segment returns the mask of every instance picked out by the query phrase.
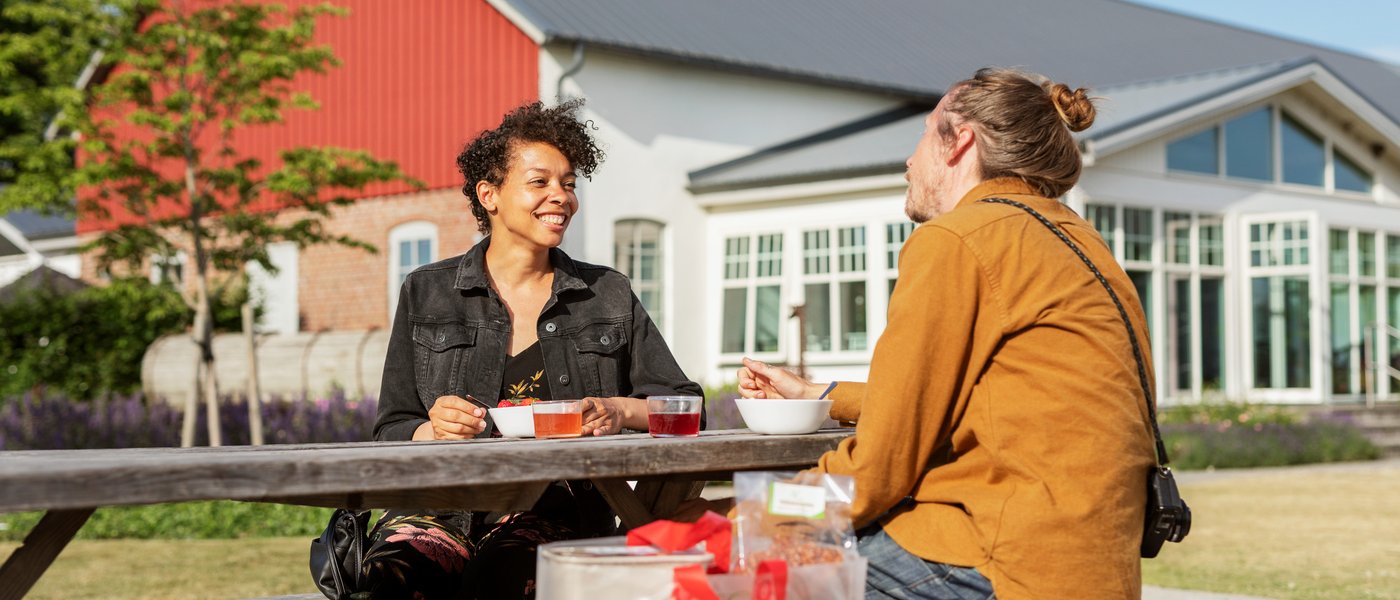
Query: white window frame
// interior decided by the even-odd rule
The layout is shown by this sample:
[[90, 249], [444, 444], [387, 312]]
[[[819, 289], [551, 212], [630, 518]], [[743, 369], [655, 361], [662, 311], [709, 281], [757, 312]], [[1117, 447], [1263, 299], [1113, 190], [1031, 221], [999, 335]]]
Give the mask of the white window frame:
[[165, 279], [165, 266], [172, 266], [180, 269], [172, 284], [176, 290], [183, 289], [187, 279], [189, 263], [187, 252], [180, 250], [172, 256], [151, 255], [148, 279], [153, 284], [161, 284]]
[[[624, 240], [618, 239], [618, 230], [625, 226], [630, 227], [631, 239], [626, 241], [632, 263], [627, 265], [615, 264], [614, 266], [629, 278], [633, 292], [640, 298], [645, 290], [656, 292], [656, 306], [647, 308], [648, 314], [660, 331], [667, 331], [666, 324], [669, 315], [666, 309], [668, 300], [665, 287], [666, 277], [667, 239], [668, 231], [665, 223], [653, 219], [639, 218], [627, 218], [614, 221], [614, 263], [618, 262], [617, 252]], [[641, 278], [642, 237], [639, 233], [643, 227], [655, 227], [656, 244], [652, 279]]]
[[[399, 224], [390, 229], [388, 237], [388, 269], [387, 278], [388, 320], [392, 324], [397, 307], [401, 285], [401, 279], [408, 274], [401, 270], [400, 263], [401, 256], [400, 243], [407, 241], [429, 240], [431, 256], [425, 265], [437, 261], [440, 254], [438, 225], [427, 220], [416, 220]], [[407, 272], [419, 267], [415, 266]]]
[[[1357, 167], [1370, 176], [1372, 188], [1367, 193], [1335, 188], [1335, 136], [1325, 132], [1306, 110], [1298, 110], [1287, 101], [1277, 100], [1252, 105], [1233, 112], [1209, 123], [1167, 140], [1162, 151], [1164, 172], [1170, 177], [1201, 178], [1239, 183], [1276, 186], [1281, 189], [1376, 200], [1380, 192], [1379, 167], [1349, 148], [1342, 150]], [[1226, 147], [1225, 123], [1257, 111], [1267, 107], [1270, 116], [1272, 177], [1269, 181], [1226, 176]], [[1324, 156], [1324, 180], [1321, 186], [1285, 182], [1283, 172], [1282, 115], [1285, 111], [1299, 124], [1322, 139]], [[1172, 144], [1189, 138], [1208, 129], [1217, 129], [1217, 172], [1213, 174], [1171, 169], [1166, 163], [1169, 148]]]
[[[874, 343], [871, 333], [870, 309], [874, 293], [871, 280], [873, 250], [877, 248], [883, 250], [883, 246], [877, 247], [871, 243], [870, 227], [865, 223], [844, 223], [802, 228], [798, 231], [798, 239], [803, 243], [799, 250], [802, 260], [796, 265], [802, 302], [807, 303], [806, 286], [810, 284], [828, 284], [828, 305], [830, 309], [830, 346], [828, 350], [807, 349], [809, 358], [829, 358], [846, 355], [860, 355], [870, 351]], [[841, 300], [841, 285], [849, 282], [862, 282], [866, 284], [865, 323], [866, 327], [864, 348], [850, 350], [842, 349], [843, 322]], [[841, 271], [841, 261], [843, 254], [840, 242], [841, 231], [848, 229], [864, 229], [864, 268], [858, 271]], [[807, 253], [805, 245], [806, 235], [810, 232], [826, 232], [828, 244], [826, 248], [827, 269], [825, 273], [805, 273]], [[882, 290], [888, 287], [887, 277], [880, 279]], [[882, 251], [879, 258], [885, 258]]]
[[[1240, 312], [1240, 331], [1245, 342], [1240, 351], [1243, 377], [1242, 388], [1248, 400], [1277, 403], [1315, 404], [1328, 395], [1321, 392], [1330, 389], [1330, 370], [1327, 366], [1331, 351], [1318, 352], [1319, 348], [1330, 347], [1330, 339], [1325, 337], [1327, 313], [1319, 308], [1327, 305], [1322, 301], [1326, 291], [1328, 229], [1314, 211], [1243, 215], [1238, 222], [1237, 233], [1243, 253], [1240, 271], [1243, 275], [1236, 283], [1237, 296], [1246, 308]], [[1306, 388], [1258, 388], [1254, 379], [1253, 278], [1270, 276], [1306, 277], [1309, 283], [1309, 333], [1312, 344], [1310, 350], [1310, 386]], [[1308, 247], [1310, 260], [1307, 265], [1252, 266], [1250, 227], [1254, 225], [1278, 224], [1297, 221], [1306, 222], [1309, 234]]]
[[[1162, 229], [1164, 284], [1160, 287], [1163, 298], [1163, 342], [1164, 357], [1161, 384], [1169, 397], [1186, 398], [1200, 400], [1208, 395], [1203, 386], [1203, 316], [1201, 308], [1202, 279], [1222, 280], [1221, 294], [1228, 294], [1229, 253], [1225, 251], [1225, 215], [1220, 213], [1201, 213], [1183, 210], [1162, 210], [1159, 221]], [[1188, 262], [1180, 263], [1173, 261], [1170, 232], [1166, 231], [1168, 213], [1188, 215]], [[1219, 225], [1222, 238], [1222, 265], [1207, 265], [1202, 261], [1201, 227], [1205, 221], [1213, 221]], [[1186, 342], [1189, 346], [1189, 387], [1185, 389], [1178, 387], [1176, 379], [1177, 359], [1175, 351], [1176, 327], [1188, 327]], [[1189, 307], [1189, 320], [1186, 324], [1174, 323], [1175, 315], [1170, 297], [1175, 292], [1171, 281], [1184, 277], [1188, 282], [1188, 293], [1186, 299], [1176, 298], [1178, 302], [1185, 301]], [[1220, 353], [1221, 369], [1226, 385], [1230, 385], [1230, 371], [1227, 364], [1228, 314], [1229, 297], [1222, 300]], [[1226, 395], [1226, 387], [1221, 387], [1209, 395]]]
[[[787, 315], [783, 309], [787, 307], [790, 291], [783, 281], [785, 274], [790, 271], [787, 261], [787, 255], [792, 246], [790, 233], [783, 230], [764, 230], [755, 232], [738, 232], [722, 235], [720, 248], [721, 290], [718, 298], [720, 355], [725, 360], [737, 362], [740, 357], [749, 356], [768, 361], [781, 360], [787, 345], [786, 327]], [[777, 347], [770, 351], [756, 352], [757, 289], [776, 285], [779, 290], [779, 318], [777, 326]], [[745, 289], [745, 315], [743, 349], [738, 352], [725, 352], [723, 348], [724, 324], [723, 320], [724, 290]], [[727, 261], [727, 241], [732, 238], [747, 238], [748, 250], [744, 260], [746, 271], [743, 276], [732, 278], [723, 277]], [[760, 239], [776, 235], [783, 245], [777, 252], [778, 273], [759, 276]]]

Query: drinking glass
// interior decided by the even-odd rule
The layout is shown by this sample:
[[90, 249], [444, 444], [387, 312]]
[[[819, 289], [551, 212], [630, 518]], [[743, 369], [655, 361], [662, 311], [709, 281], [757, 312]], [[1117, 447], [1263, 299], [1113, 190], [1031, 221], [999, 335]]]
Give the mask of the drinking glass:
[[703, 398], [698, 396], [649, 396], [647, 400], [649, 432], [654, 437], [697, 437], [700, 426], [700, 415]]

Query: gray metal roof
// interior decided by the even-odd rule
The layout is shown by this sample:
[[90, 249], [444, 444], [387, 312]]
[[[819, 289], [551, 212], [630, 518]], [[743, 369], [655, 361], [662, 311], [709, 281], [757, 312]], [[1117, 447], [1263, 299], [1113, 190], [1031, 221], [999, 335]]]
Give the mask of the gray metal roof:
[[19, 248], [6, 237], [4, 235], [0, 235], [0, 257], [10, 256], [23, 254], [23, 251]]
[[504, 0], [544, 33], [547, 42], [584, 42], [595, 47], [840, 84], [927, 99], [938, 96], [944, 86], [964, 78], [983, 65], [1020, 66], [1075, 86], [1099, 87], [1208, 71], [1241, 64], [1255, 64], [1314, 56], [1393, 119], [1400, 123], [1400, 74], [1393, 65], [1323, 47], [1117, 0]]
[[[863, 129], [855, 126], [869, 119], [767, 149], [690, 173], [691, 191], [711, 192], [760, 186], [780, 185], [861, 175], [902, 172], [906, 158], [921, 135], [928, 106], [896, 120], [886, 119]], [[1202, 100], [1257, 81], [1314, 63], [1313, 58], [1244, 66], [1095, 89], [1093, 95], [1099, 97], [1097, 115], [1094, 126], [1076, 136], [1081, 139], [1100, 138], [1143, 121], [1184, 108]]]
[[75, 235], [75, 222], [71, 217], [44, 215], [30, 210], [17, 210], [0, 216], [21, 232], [30, 241], [71, 236]]

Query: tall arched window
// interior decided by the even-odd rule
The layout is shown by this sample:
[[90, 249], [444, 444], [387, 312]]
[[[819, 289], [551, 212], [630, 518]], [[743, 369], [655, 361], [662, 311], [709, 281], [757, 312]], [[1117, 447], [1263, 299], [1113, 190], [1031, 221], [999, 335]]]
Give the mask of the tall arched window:
[[664, 282], [662, 268], [663, 263], [662, 242], [663, 224], [655, 221], [638, 219], [626, 219], [615, 222], [614, 237], [615, 246], [614, 263], [615, 267], [630, 278], [632, 287], [657, 327], [664, 330], [663, 294]]
[[400, 287], [408, 274], [419, 267], [434, 262], [438, 253], [438, 229], [435, 224], [425, 221], [414, 221], [401, 224], [391, 229], [389, 234], [388, 305], [391, 322], [396, 309]]

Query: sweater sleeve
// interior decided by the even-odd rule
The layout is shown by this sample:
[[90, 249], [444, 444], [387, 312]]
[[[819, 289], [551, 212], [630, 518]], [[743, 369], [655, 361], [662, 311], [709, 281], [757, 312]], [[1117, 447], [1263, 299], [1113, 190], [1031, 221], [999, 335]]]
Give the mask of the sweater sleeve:
[[890, 302], [889, 323], [875, 346], [867, 385], [840, 384], [834, 392], [833, 417], [846, 419], [858, 415], [856, 434], [820, 458], [818, 470], [852, 476], [857, 483], [853, 518], [858, 528], [869, 523], [911, 494], [928, 467], [935, 450], [949, 441], [952, 427], [966, 406], [971, 390], [985, 360], [974, 357], [977, 322], [991, 313], [981, 305], [990, 287], [975, 255], [954, 233], [933, 226], [917, 228], [905, 245], [900, 257], [900, 278]]

